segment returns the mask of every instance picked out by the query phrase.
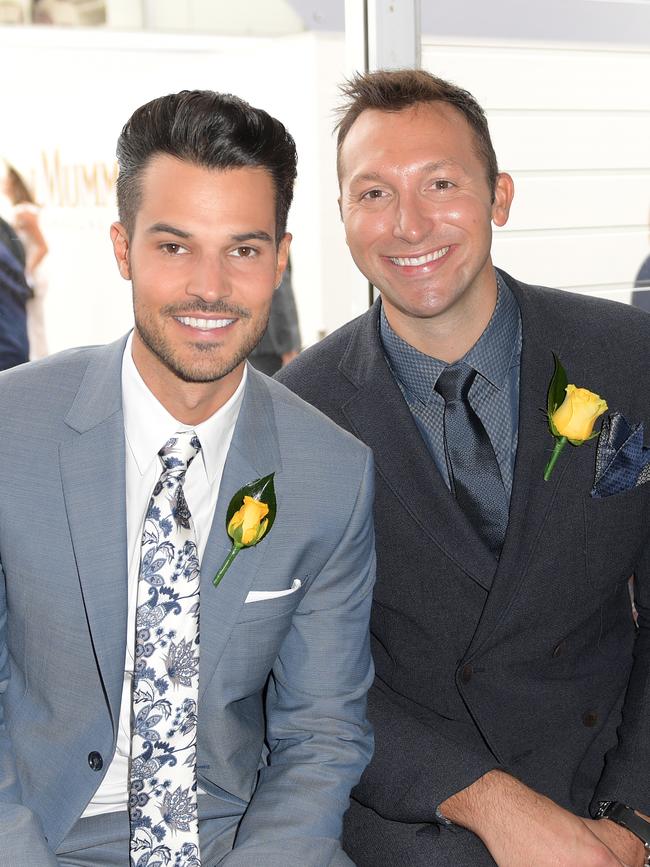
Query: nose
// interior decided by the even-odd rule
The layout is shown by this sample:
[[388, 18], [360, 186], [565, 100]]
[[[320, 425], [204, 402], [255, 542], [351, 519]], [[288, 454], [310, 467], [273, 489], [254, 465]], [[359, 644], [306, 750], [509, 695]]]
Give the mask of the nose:
[[219, 258], [214, 256], [202, 256], [197, 261], [193, 269], [186, 289], [187, 294], [209, 303], [231, 296], [232, 286], [225, 270]]
[[417, 244], [421, 242], [431, 233], [434, 221], [430, 205], [415, 194], [410, 193], [400, 195], [396, 208], [393, 236], [410, 244]]

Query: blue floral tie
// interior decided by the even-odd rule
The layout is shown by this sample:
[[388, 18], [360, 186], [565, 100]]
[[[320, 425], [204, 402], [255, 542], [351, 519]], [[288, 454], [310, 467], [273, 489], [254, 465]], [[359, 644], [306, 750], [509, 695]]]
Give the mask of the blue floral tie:
[[199, 666], [199, 563], [191, 516], [183, 494], [183, 483], [187, 469], [202, 446], [193, 431], [186, 431], [173, 436], [158, 453], [164, 469], [154, 488], [144, 521], [137, 600], [135, 659], [134, 667], [129, 808], [131, 829], [130, 842], [130, 867], [154, 867], [159, 864], [174, 867], [200, 867], [197, 802], [196, 759], [196, 736]]

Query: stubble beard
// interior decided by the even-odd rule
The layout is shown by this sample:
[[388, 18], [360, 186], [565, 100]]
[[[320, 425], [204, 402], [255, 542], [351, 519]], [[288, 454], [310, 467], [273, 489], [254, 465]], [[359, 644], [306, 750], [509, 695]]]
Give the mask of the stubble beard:
[[[220, 303], [210, 305], [196, 303], [179, 309], [171, 305], [160, 310], [157, 318], [141, 311], [134, 303], [135, 328], [141, 341], [155, 357], [170, 371], [181, 380], [188, 383], [210, 383], [221, 379], [229, 374], [245, 360], [262, 339], [268, 324], [268, 310], [266, 316], [255, 320], [247, 309]], [[195, 343], [190, 345], [203, 359], [184, 360], [169, 340], [165, 336], [162, 328], [156, 323], [172, 316], [200, 315], [201, 313], [223, 315], [225, 319], [231, 316], [240, 320], [251, 320], [250, 328], [244, 330], [242, 342], [230, 357], [221, 357], [222, 346], [218, 344]]]

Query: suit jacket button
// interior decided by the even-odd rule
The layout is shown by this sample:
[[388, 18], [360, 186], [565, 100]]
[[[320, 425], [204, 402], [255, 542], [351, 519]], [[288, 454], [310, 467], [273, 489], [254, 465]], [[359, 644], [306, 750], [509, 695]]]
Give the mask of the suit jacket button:
[[565, 652], [566, 646], [565, 641], [560, 641], [554, 648], [552, 652], [552, 658], [556, 658], [560, 656]]
[[96, 751], [91, 751], [88, 756], [88, 763], [90, 767], [93, 771], [100, 771], [103, 767], [103, 759], [100, 753]]
[[463, 667], [461, 671], [461, 678], [462, 682], [466, 684], [469, 683], [472, 678], [473, 674], [473, 667], [470, 663], [466, 663]]
[[589, 727], [593, 727], [597, 725], [598, 721], [598, 715], [596, 711], [591, 710], [584, 713], [582, 719], [584, 726]]

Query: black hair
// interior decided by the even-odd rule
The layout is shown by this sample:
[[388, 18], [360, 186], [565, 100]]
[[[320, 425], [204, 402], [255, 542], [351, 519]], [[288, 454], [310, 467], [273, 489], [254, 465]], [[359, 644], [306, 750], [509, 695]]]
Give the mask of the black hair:
[[131, 236], [140, 202], [142, 174], [149, 161], [157, 154], [166, 154], [203, 167], [224, 170], [242, 167], [261, 167], [268, 171], [274, 184], [276, 200], [276, 243], [284, 236], [296, 175], [297, 154], [294, 140], [282, 123], [261, 109], [254, 108], [237, 96], [209, 91], [188, 90], [155, 99], [137, 109], [123, 128], [117, 144], [118, 165], [117, 194], [119, 218]]

